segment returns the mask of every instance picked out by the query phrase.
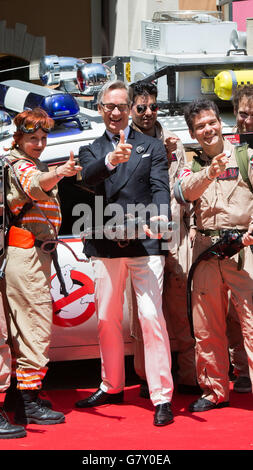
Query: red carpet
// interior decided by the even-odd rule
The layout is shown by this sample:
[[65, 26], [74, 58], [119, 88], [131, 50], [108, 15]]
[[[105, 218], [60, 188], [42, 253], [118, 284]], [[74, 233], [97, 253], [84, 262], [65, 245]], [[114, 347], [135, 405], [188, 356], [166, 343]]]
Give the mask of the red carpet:
[[[175, 419], [173, 424], [161, 428], [153, 426], [153, 408], [150, 401], [139, 397], [139, 386], [133, 386], [125, 388], [125, 403], [118, 405], [105, 405], [96, 409], [80, 410], [74, 408], [74, 404], [77, 400], [87, 396], [95, 389], [85, 390], [51, 390], [44, 393], [52, 401], [55, 409], [64, 412], [66, 416], [66, 423], [50, 426], [40, 426], [33, 424], [27, 425], [27, 438], [7, 440], [0, 440], [0, 450], [94, 450], [168, 450], [253, 450], [253, 398], [251, 394], [237, 394], [231, 391], [230, 396], [230, 407], [218, 410], [192, 414], [187, 411], [189, 403], [194, 400], [195, 396], [180, 395], [175, 393], [173, 399], [173, 411]], [[0, 394], [0, 407], [4, 398], [4, 394]]]

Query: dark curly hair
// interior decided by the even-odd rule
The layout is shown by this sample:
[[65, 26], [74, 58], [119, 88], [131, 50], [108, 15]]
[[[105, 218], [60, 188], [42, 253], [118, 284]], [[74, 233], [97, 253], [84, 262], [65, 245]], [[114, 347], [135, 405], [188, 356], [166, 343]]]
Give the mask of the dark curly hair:
[[235, 91], [233, 97], [233, 105], [235, 114], [237, 114], [239, 108], [239, 104], [241, 100], [244, 96], [249, 99], [253, 99], [253, 84], [249, 84], [251, 85], [246, 85], [238, 87]]
[[129, 87], [130, 96], [132, 103], [134, 103], [137, 96], [150, 95], [155, 96], [155, 98], [157, 98], [158, 90], [157, 92], [157, 87], [154, 83], [150, 82], [138, 82], [131, 84]]
[[184, 114], [185, 120], [188, 126], [189, 130], [193, 131], [193, 121], [196, 115], [198, 115], [201, 111], [212, 110], [213, 110], [218, 120], [219, 119], [220, 120], [219, 110], [218, 107], [215, 102], [210, 100], [204, 99], [200, 99], [194, 101], [188, 105], [184, 108]]

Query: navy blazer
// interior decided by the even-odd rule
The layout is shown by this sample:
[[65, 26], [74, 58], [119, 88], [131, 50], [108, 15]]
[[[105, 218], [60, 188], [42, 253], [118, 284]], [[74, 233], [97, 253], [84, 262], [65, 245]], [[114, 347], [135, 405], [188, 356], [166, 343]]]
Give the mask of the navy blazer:
[[[125, 214], [129, 213], [129, 205], [143, 204], [146, 208], [149, 204], [154, 204], [157, 208], [157, 213], [166, 215], [171, 221], [170, 202], [170, 194], [167, 157], [163, 143], [159, 140], [136, 131], [131, 128], [127, 141], [133, 147], [129, 161], [118, 165], [115, 170], [110, 171], [105, 164], [105, 156], [113, 150], [112, 143], [106, 132], [89, 146], [81, 147], [79, 151], [80, 164], [83, 168], [82, 173], [84, 185], [94, 191], [96, 196], [101, 196], [99, 201], [103, 200], [104, 209], [110, 204], [120, 204]], [[85, 241], [84, 251], [88, 257], [93, 256], [113, 258], [118, 257], [149, 256], [147, 255], [167, 254], [167, 243], [163, 240], [151, 239], [145, 236], [135, 240], [131, 240], [127, 246], [121, 247], [115, 242], [106, 238], [100, 239], [89, 239]], [[102, 221], [103, 225], [108, 221], [108, 217], [104, 216]], [[93, 226], [95, 226], [95, 216], [93, 216]]]

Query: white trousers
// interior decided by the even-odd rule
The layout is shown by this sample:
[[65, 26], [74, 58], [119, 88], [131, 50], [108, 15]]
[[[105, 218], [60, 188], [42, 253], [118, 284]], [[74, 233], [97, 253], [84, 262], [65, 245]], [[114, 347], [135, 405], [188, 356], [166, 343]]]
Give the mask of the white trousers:
[[162, 310], [162, 298], [164, 263], [164, 256], [154, 255], [154, 256], [126, 258], [92, 258], [95, 281], [95, 299], [98, 318], [98, 328], [100, 345], [102, 382], [99, 388], [108, 393], [119, 393], [125, 386], [124, 350], [123, 329], [122, 325], [123, 313], [124, 293], [129, 272], [136, 295], [138, 307], [138, 313], [143, 335], [144, 344], [145, 364], [146, 375], [149, 388], [151, 401], [155, 406], [162, 403], [171, 402], [173, 390], [173, 381], [171, 373], [171, 360], [170, 345]]

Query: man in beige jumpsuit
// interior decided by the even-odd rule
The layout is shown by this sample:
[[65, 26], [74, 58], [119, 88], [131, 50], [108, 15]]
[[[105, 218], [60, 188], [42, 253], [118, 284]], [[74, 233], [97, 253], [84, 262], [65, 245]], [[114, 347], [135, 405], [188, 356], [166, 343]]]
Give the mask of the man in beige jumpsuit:
[[[249, 245], [253, 244], [253, 211], [253, 196], [246, 182], [242, 179], [235, 156], [235, 147], [229, 142], [223, 140], [221, 123], [217, 106], [213, 102], [206, 100], [191, 103], [186, 109], [185, 116], [191, 137], [199, 142], [203, 150], [200, 157], [201, 165], [200, 171], [193, 172], [190, 165], [186, 166], [180, 176], [179, 183], [183, 197], [187, 201], [193, 201], [198, 232], [195, 242], [193, 255], [194, 259], [220, 237], [222, 229], [243, 233], [244, 261], [242, 268], [238, 269], [239, 254], [220, 260], [215, 255], [207, 261], [201, 261], [195, 271], [193, 279], [192, 304], [194, 330], [196, 341], [196, 361], [198, 381], [203, 391], [202, 397], [190, 405], [190, 411], [197, 412], [229, 406], [229, 383], [228, 372], [229, 368], [228, 345], [226, 334], [226, 318], [228, 303], [228, 293], [231, 292], [231, 299], [238, 315], [242, 327], [245, 349], [247, 354], [251, 381], [253, 380], [253, 347], [252, 343], [253, 331], [253, 255]], [[253, 184], [253, 169], [249, 158], [248, 175]]]
[[[133, 104], [131, 109], [132, 121], [132, 126], [135, 130], [162, 140], [166, 147], [169, 164], [169, 177], [171, 192], [171, 209], [173, 222], [177, 224], [178, 229], [172, 233], [172, 238], [169, 243], [169, 252], [166, 258], [164, 273], [163, 304], [163, 311], [170, 339], [175, 338], [178, 352], [177, 359], [178, 370], [177, 375], [177, 390], [182, 393], [201, 393], [197, 385], [194, 348], [194, 342], [191, 336], [187, 318], [186, 293], [187, 274], [190, 267], [192, 251], [189, 233], [189, 226], [193, 224], [193, 217], [190, 217], [190, 205], [182, 207], [176, 202], [173, 192], [175, 180], [186, 163], [186, 157], [183, 145], [176, 135], [167, 129], [163, 129], [161, 125], [157, 120], [157, 88], [154, 84], [143, 83], [134, 85], [132, 89], [132, 98]], [[137, 306], [133, 295], [133, 309], [131, 321], [131, 330], [134, 346], [134, 363], [136, 372], [141, 379], [141, 396], [148, 397], [148, 392], [146, 384], [142, 336], [138, 318]], [[192, 236], [196, 235], [192, 231]]]
[[[229, 314], [227, 319], [228, 327], [227, 334], [228, 332], [230, 358], [234, 373], [236, 377], [233, 388], [234, 392], [245, 393], [250, 392], [252, 387], [249, 375], [249, 371], [247, 357], [243, 343], [243, 338], [238, 317], [232, 303], [230, 301]], [[245, 85], [245, 86], [237, 88], [234, 94], [233, 99], [234, 113], [236, 117], [236, 126], [233, 132], [243, 134], [241, 133], [253, 132], [253, 85]]]

